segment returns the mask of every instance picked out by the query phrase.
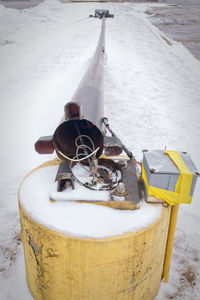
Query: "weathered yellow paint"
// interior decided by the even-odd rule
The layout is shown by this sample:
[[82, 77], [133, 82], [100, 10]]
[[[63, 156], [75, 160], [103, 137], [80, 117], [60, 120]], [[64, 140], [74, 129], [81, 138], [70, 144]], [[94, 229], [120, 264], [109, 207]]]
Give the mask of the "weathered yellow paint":
[[98, 158], [111, 159], [122, 159], [129, 160], [129, 157], [125, 155], [120, 155], [108, 156], [103, 153], [102, 153], [100, 157]]
[[154, 298], [158, 291], [162, 276], [171, 207], [163, 207], [161, 216], [154, 223], [147, 227], [136, 232], [131, 232], [117, 236], [99, 239], [73, 237], [53, 230], [40, 224], [29, 215], [20, 204], [19, 198], [19, 205], [21, 225], [21, 234], [24, 250], [27, 280], [31, 293], [36, 300], [79, 300], [83, 299], [92, 300], [137, 300], [141, 299], [146, 300], [150, 300]]
[[163, 276], [164, 282], [168, 282], [169, 271], [171, 258], [172, 254], [174, 237], [175, 235], [176, 223], [178, 214], [179, 206], [180, 205], [176, 205], [172, 207], [171, 211], [171, 215], [170, 220], [168, 237], [167, 242], [165, 258], [163, 272]]

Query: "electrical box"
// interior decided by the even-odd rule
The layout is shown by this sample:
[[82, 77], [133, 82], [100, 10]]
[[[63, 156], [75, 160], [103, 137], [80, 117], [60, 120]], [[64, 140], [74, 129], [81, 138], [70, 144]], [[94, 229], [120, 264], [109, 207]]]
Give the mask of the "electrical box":
[[[173, 198], [172, 192], [176, 193], [175, 196], [179, 198], [178, 203], [181, 203], [181, 193], [188, 194], [188, 201], [183, 200], [183, 203], [189, 203], [193, 195], [198, 175], [199, 175], [198, 171], [196, 167], [188, 154], [184, 152], [170, 151], [154, 150], [149, 151], [143, 151], [143, 172], [142, 176], [145, 182], [147, 193], [160, 198], [162, 197], [162, 189], [164, 194], [168, 194], [164, 191], [169, 191], [168, 196]], [[169, 200], [163, 199], [170, 204], [176, 204], [174, 200]]]

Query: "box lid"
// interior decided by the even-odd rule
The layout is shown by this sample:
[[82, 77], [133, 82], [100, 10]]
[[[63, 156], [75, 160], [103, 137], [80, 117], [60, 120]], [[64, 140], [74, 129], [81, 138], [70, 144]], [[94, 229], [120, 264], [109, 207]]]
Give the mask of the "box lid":
[[152, 150], [150, 151], [144, 152], [144, 158], [146, 166], [150, 169], [148, 170], [154, 170], [154, 173], [159, 174], [173, 174], [177, 175], [180, 174], [179, 170], [175, 164], [173, 162], [168, 155], [163, 152], [165, 151], [159, 150]]

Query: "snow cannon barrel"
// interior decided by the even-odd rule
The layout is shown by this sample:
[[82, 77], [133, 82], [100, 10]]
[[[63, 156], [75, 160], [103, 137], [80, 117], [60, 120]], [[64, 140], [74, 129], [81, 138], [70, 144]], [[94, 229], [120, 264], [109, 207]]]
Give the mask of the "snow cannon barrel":
[[[65, 105], [65, 112], [63, 120], [56, 130], [53, 136], [53, 144], [59, 157], [63, 158], [61, 153], [69, 157], [74, 157], [76, 154], [76, 146], [74, 142], [79, 135], [88, 136], [93, 141], [95, 149], [99, 147], [97, 154], [97, 158], [102, 153], [103, 149], [102, 119], [104, 115], [103, 82], [104, 62], [105, 42], [105, 18], [102, 18], [102, 24], [101, 31], [97, 47], [92, 60], [88, 69], [81, 81], [71, 101]], [[84, 143], [91, 149], [91, 143], [89, 139], [85, 139]]]
[[88, 137], [82, 139], [88, 150], [89, 149], [98, 149], [95, 156], [99, 157], [103, 150], [104, 144], [103, 129], [104, 105], [103, 89], [105, 41], [105, 20], [106, 14], [102, 12], [102, 24], [98, 44], [92, 60], [71, 101], [66, 104], [64, 110], [64, 116], [61, 121], [61, 122], [50, 139], [46, 137], [39, 139], [35, 144], [36, 151], [40, 153], [52, 153], [52, 151], [56, 150], [57, 154], [61, 159], [65, 159], [67, 157], [73, 158], [77, 155], [76, 150], [77, 149], [76, 140], [79, 136]]

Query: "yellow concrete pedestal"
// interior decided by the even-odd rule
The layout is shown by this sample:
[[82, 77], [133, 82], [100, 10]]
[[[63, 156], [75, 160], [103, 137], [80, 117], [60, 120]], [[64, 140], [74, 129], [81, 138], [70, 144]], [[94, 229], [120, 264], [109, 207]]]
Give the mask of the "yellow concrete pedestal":
[[22, 229], [21, 233], [24, 251], [27, 279], [30, 291], [36, 300], [97, 300], [95, 299], [122, 300], [150, 300], [154, 298], [159, 289], [162, 276], [171, 207], [163, 207], [161, 216], [151, 225], [136, 232], [130, 232], [117, 236], [99, 239], [73, 237], [50, 229], [40, 224], [29, 215], [21, 205], [19, 200], [19, 205], [21, 224]]

